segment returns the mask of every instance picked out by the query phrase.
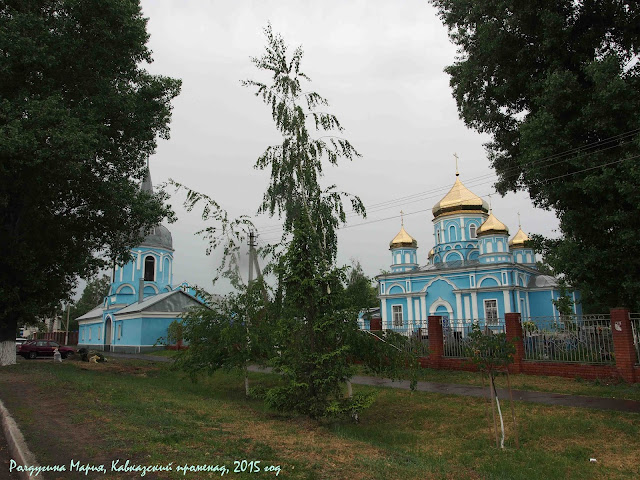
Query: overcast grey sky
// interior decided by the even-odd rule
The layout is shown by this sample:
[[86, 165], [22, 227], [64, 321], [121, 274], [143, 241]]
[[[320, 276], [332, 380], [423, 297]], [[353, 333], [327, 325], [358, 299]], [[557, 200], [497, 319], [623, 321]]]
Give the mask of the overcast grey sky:
[[[366, 220], [353, 216], [339, 235], [338, 264], [349, 264], [351, 257], [360, 261], [366, 273], [372, 276], [389, 267], [388, 243], [400, 229], [399, 210], [405, 211], [405, 229], [418, 240], [420, 263], [426, 264], [428, 252], [434, 244], [431, 208], [448, 190], [455, 180], [454, 152], [459, 155], [461, 180], [476, 194], [487, 198], [495, 178], [482, 145], [490, 138], [467, 129], [459, 118], [444, 67], [453, 62], [456, 53], [433, 7], [425, 0], [384, 1], [380, 0], [270, 1], [170, 1], [142, 0], [143, 12], [149, 19], [150, 46], [155, 61], [149, 68], [152, 72], [183, 79], [182, 93], [174, 102], [170, 141], [161, 141], [150, 163], [154, 185], [171, 178], [216, 199], [232, 215], [255, 215], [268, 181], [268, 172], [253, 170], [255, 161], [267, 146], [281, 141], [271, 119], [270, 110], [239, 81], [260, 76], [248, 57], [261, 55], [265, 44], [263, 29], [270, 21], [274, 31], [280, 33], [292, 50], [301, 44], [305, 52], [301, 69], [312, 78], [311, 88], [330, 100], [330, 111], [337, 115], [345, 129], [344, 134], [363, 156], [355, 161], [326, 169], [326, 185], [336, 183], [339, 189], [358, 195], [370, 209]], [[187, 214], [181, 207], [181, 196], [171, 199], [179, 220], [170, 226], [175, 247], [174, 282], [189, 281], [212, 291], [211, 279], [220, 259], [219, 255], [205, 256], [206, 243], [193, 234], [204, 225], [197, 214]], [[533, 208], [526, 193], [492, 197], [494, 215], [509, 227], [512, 236], [517, 230], [520, 211], [523, 230], [552, 236], [558, 222], [553, 213]], [[279, 219], [262, 216], [255, 221], [263, 242], [277, 242]], [[412, 198], [379, 209], [371, 206], [412, 195]], [[213, 291], [226, 294], [227, 285], [220, 284]]]

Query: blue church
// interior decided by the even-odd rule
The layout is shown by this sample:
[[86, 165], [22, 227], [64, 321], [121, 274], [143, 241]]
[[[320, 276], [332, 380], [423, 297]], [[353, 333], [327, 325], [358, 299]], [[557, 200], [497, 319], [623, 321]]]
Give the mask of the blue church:
[[[534, 252], [527, 244], [529, 237], [521, 228], [509, 239], [509, 229], [494, 215], [487, 202], [464, 187], [457, 172], [455, 182], [450, 191], [432, 208], [435, 245], [428, 254], [428, 264], [420, 266], [417, 241], [405, 229], [403, 220], [400, 230], [390, 243], [391, 271], [377, 277], [379, 290], [381, 327], [408, 334], [426, 326], [428, 315], [440, 315], [450, 320], [453, 325], [468, 325], [476, 321], [481, 325], [499, 325], [506, 313], [519, 312], [523, 320], [539, 317], [558, 317], [559, 313], [552, 302], [560, 296], [557, 278], [539, 273]], [[580, 314], [579, 292], [572, 291], [574, 313]], [[368, 320], [361, 323], [364, 328], [371, 328]]]
[[[194, 290], [184, 285], [176, 287], [172, 286], [174, 252], [171, 233], [165, 226], [157, 225], [146, 236], [143, 242], [131, 250], [132, 258], [126, 265], [115, 267], [109, 292], [102, 304], [78, 318], [79, 328], [78, 347], [117, 352], [136, 353], [154, 348], [160, 338], [166, 338], [168, 326], [190, 308], [203, 305], [201, 301], [194, 296]], [[141, 186], [143, 191], [153, 192], [149, 170]]]

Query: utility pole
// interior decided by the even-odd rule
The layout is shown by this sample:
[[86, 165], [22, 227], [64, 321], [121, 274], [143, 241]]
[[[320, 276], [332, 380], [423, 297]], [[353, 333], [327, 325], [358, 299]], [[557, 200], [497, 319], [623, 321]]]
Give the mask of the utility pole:
[[249, 233], [249, 270], [248, 283], [250, 286], [253, 281], [254, 266], [255, 250], [254, 251], [256, 236], [252, 229]]

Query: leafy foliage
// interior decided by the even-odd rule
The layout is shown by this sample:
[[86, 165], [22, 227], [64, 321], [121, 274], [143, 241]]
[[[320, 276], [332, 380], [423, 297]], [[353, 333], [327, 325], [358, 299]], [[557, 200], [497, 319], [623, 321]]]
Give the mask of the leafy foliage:
[[181, 81], [149, 73], [141, 67], [144, 62], [151, 63], [151, 53], [146, 46], [148, 36], [138, 0], [42, 0], [7, 0], [0, 4], [0, 159], [0, 242], [4, 252], [0, 260], [0, 340], [13, 337], [16, 323], [24, 323], [68, 297], [78, 275], [86, 278], [113, 261], [128, 262], [130, 247], [141, 240], [146, 230], [172, 214], [161, 192], [153, 196], [140, 191], [139, 184], [145, 174], [145, 161], [155, 150], [158, 136], [168, 139], [172, 100], [179, 92]]
[[640, 307], [640, 280], [634, 275], [620, 275], [640, 270], [640, 256], [628, 254], [638, 248], [637, 219], [640, 212], [640, 115], [640, 63], [636, 61], [640, 46], [640, 3], [616, 0], [590, 1], [493, 0], [478, 2], [463, 0], [432, 0], [460, 53], [454, 63], [446, 68], [461, 117], [468, 126], [493, 136], [486, 148], [499, 179], [496, 187], [502, 193], [522, 189], [528, 191], [535, 205], [557, 211], [563, 237], [558, 239], [537, 238], [536, 247], [554, 271], [565, 274], [568, 282], [579, 289], [592, 311], [619, 305]]
[[473, 324], [472, 331], [469, 335], [470, 339], [465, 348], [467, 357], [482, 371], [494, 376], [496, 372], [502, 370], [508, 365], [513, 362], [513, 357], [516, 352], [515, 345], [511, 342], [507, 340], [505, 333], [494, 333], [490, 330], [485, 333], [477, 324]]
[[[271, 362], [285, 379], [285, 385], [271, 389], [266, 395], [267, 403], [278, 409], [302, 413], [317, 418], [348, 411], [357, 415], [357, 410], [368, 404], [368, 400], [355, 397], [344, 399], [342, 388], [354, 371], [349, 361], [350, 341], [357, 330], [357, 310], [343, 308], [342, 285], [345, 280], [345, 270], [334, 266], [337, 250], [336, 228], [346, 219], [342, 198], [348, 198], [355, 212], [365, 214], [361, 199], [336, 190], [334, 185], [324, 189], [320, 184], [324, 161], [335, 166], [340, 158], [350, 160], [360, 155], [347, 140], [330, 133], [343, 131], [337, 117], [318, 108], [328, 106], [328, 101], [316, 93], [302, 90], [302, 82], [310, 80], [301, 70], [302, 49], [298, 48], [287, 58], [287, 47], [281, 37], [272, 33], [270, 24], [265, 30], [267, 45], [263, 56], [251, 59], [258, 69], [271, 75], [271, 83], [252, 80], [243, 81], [243, 85], [253, 88], [256, 94], [270, 107], [273, 120], [282, 137], [282, 144], [268, 147], [256, 164], [257, 169], [271, 169], [270, 183], [259, 211], [284, 218], [283, 241], [286, 251], [275, 259], [274, 269], [278, 282], [274, 303], [276, 323], [274, 330], [279, 353]], [[312, 129], [328, 133], [316, 139], [312, 135]]]
[[562, 316], [570, 316], [573, 312], [573, 299], [570, 293], [569, 287], [564, 279], [560, 279], [558, 286], [559, 292], [559, 297], [551, 302]]
[[[97, 306], [102, 304], [104, 297], [108, 295], [110, 287], [111, 281], [108, 275], [96, 276], [89, 279], [79, 300], [72, 305], [69, 316], [70, 320], [69, 326], [69, 330], [73, 331], [78, 329], [78, 325], [77, 318], [87, 313]], [[62, 312], [63, 317], [67, 312]]]
[[269, 306], [265, 306], [263, 298], [264, 286], [261, 281], [257, 281], [240, 291], [221, 298], [201, 292], [198, 295], [204, 297], [206, 306], [190, 310], [184, 314], [182, 322], [182, 332], [184, 340], [189, 343], [189, 348], [176, 356], [175, 367], [188, 373], [194, 381], [199, 373], [211, 374], [220, 369], [227, 371], [237, 368], [244, 369], [248, 362], [263, 364], [273, 355], [273, 345]]
[[379, 305], [377, 294], [376, 287], [372, 286], [372, 282], [370, 278], [365, 275], [359, 262], [355, 261], [348, 274], [344, 295], [346, 303], [353, 308], [360, 310], [375, 307]]

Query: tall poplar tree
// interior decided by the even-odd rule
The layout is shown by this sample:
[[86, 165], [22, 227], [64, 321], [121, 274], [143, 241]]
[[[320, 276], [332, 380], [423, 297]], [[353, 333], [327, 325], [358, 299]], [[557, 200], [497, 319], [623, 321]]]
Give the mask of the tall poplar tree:
[[179, 93], [181, 81], [148, 73], [141, 65], [152, 61], [146, 26], [138, 0], [7, 0], [0, 3], [0, 245], [3, 251], [0, 257], [0, 364], [16, 363], [14, 343], [17, 325], [27, 323], [68, 297], [78, 276], [87, 277], [114, 261], [128, 261], [130, 247], [141, 239], [143, 232], [171, 213], [160, 194], [153, 196], [140, 191], [139, 185], [145, 173], [146, 161], [156, 148], [157, 137], [168, 138], [172, 99]]
[[454, 63], [446, 68], [461, 117], [467, 125], [493, 137], [486, 147], [490, 160], [498, 175], [498, 192], [526, 190], [536, 206], [554, 210], [558, 216], [562, 238], [556, 240], [536, 238], [537, 248], [545, 254], [545, 260], [556, 272], [565, 274], [568, 282], [582, 290], [583, 297], [590, 308], [600, 310], [615, 306], [640, 307], [640, 280], [635, 272], [640, 271], [640, 238], [637, 234], [637, 219], [640, 215], [640, 66], [636, 59], [640, 50], [640, 5], [637, 1], [614, 0], [432, 0], [458, 49], [458, 55]]

